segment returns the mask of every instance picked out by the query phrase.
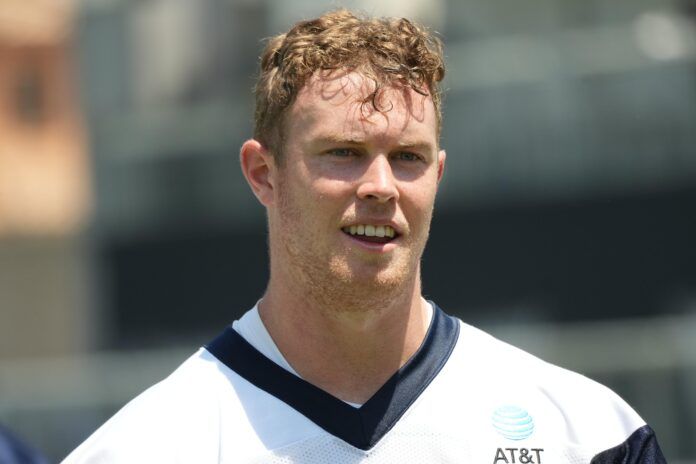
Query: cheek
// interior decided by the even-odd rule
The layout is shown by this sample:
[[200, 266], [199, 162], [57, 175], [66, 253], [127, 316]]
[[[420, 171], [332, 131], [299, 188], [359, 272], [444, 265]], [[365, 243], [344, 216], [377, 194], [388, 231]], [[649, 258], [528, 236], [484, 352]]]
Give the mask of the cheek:
[[293, 229], [301, 236], [306, 237], [321, 233], [326, 227], [324, 223], [332, 217], [332, 204], [328, 191], [316, 182], [293, 182], [292, 184], [286, 183], [278, 188], [279, 212], [285, 227]]
[[335, 172], [330, 175], [315, 176], [310, 186], [317, 196], [326, 197], [335, 197], [343, 195], [355, 188], [355, 182], [353, 178], [349, 176], [343, 176], [337, 175]]
[[404, 202], [404, 209], [408, 209], [410, 213], [416, 216], [422, 217], [422, 220], [426, 220], [432, 212], [435, 199], [435, 190], [429, 186], [428, 187], [416, 188], [410, 188], [408, 191], [404, 192], [409, 201]]
[[285, 229], [292, 228], [296, 228], [296, 224], [302, 220], [303, 214], [302, 207], [303, 199], [297, 195], [300, 191], [286, 179], [276, 185], [276, 195], [277, 215], [281, 221], [281, 223]]

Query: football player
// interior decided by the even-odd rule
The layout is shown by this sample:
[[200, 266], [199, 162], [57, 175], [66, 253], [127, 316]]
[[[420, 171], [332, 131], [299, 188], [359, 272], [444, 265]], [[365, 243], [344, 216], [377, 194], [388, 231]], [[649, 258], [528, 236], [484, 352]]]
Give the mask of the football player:
[[250, 188], [267, 213], [271, 279], [257, 305], [190, 358], [169, 377], [137, 397], [67, 458], [66, 463], [156, 462], [235, 463], [485, 463], [664, 463], [654, 432], [627, 404], [606, 388], [582, 376], [545, 363], [458, 320], [421, 295], [421, 258], [428, 236], [437, 190], [445, 170], [446, 154], [440, 145], [441, 115], [441, 84], [445, 71], [441, 43], [432, 33], [406, 19], [364, 18], [342, 9], [298, 24], [267, 42], [256, 87], [255, 134], [241, 146], [241, 168]]

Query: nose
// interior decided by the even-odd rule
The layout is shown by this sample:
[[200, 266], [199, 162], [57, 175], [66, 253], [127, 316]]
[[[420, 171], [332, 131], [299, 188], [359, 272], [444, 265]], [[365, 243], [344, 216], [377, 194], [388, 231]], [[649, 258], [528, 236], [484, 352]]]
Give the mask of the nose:
[[381, 203], [386, 203], [393, 199], [398, 201], [399, 193], [389, 160], [384, 156], [376, 156], [370, 163], [360, 180], [360, 184], [358, 187], [357, 194], [360, 199], [372, 200], [376, 200]]

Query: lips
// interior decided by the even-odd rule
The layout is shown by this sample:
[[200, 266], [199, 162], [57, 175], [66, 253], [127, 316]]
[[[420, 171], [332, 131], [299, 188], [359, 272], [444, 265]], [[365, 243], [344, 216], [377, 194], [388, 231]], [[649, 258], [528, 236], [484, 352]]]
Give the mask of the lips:
[[392, 226], [379, 224], [354, 224], [354, 225], [343, 227], [342, 231], [358, 240], [375, 243], [388, 243], [398, 236], [398, 234]]

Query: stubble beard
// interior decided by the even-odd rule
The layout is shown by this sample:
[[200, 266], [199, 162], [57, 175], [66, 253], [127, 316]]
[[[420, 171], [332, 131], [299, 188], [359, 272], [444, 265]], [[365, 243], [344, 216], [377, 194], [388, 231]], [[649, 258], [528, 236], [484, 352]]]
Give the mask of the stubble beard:
[[426, 223], [425, 236], [411, 238], [402, 244], [400, 252], [390, 257], [378, 256], [371, 262], [360, 263], [360, 269], [355, 269], [349, 261], [365, 257], [350, 256], [350, 250], [346, 255], [340, 250], [322, 250], [314, 244], [323, 242], [313, 239], [312, 233], [308, 236], [296, 233], [300, 229], [302, 210], [297, 206], [299, 202], [290, 200], [291, 193], [286, 190], [280, 197], [279, 216], [281, 236], [274, 239], [280, 239], [280, 243], [271, 243], [272, 253], [282, 253], [285, 266], [282, 270], [285, 280], [291, 284], [287, 288], [309, 304], [335, 312], [355, 312], [374, 311], [387, 307], [393, 302], [411, 297], [416, 284], [420, 290], [420, 259], [426, 243], [430, 219]]

